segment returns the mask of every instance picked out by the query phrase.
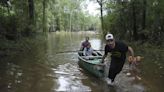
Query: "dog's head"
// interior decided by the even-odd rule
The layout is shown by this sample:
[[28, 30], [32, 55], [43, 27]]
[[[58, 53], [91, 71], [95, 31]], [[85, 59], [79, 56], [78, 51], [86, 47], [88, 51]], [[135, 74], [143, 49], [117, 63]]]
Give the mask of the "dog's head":
[[138, 56], [134, 57], [130, 56], [128, 58], [128, 62], [131, 63], [135, 62], [138, 63], [136, 62], [141, 62], [144, 57]]

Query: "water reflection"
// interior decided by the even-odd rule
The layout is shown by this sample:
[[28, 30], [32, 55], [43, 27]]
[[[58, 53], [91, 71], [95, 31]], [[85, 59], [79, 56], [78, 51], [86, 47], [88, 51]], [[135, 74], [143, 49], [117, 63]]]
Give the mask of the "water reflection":
[[69, 63], [65, 63], [67, 64], [61, 65], [54, 71], [55, 75], [57, 78], [57, 80], [55, 80], [58, 86], [56, 86], [55, 91], [61, 91], [59, 92], [63, 91], [72, 92], [78, 92], [76, 91], [81, 92], [91, 91], [91, 90], [88, 86], [84, 86], [81, 82], [81, 79], [85, 79], [88, 78], [81, 73], [80, 72], [77, 66], [76, 64], [76, 66]]
[[92, 48], [96, 50], [100, 50], [103, 46], [102, 45], [101, 40], [97, 39], [92, 39], [90, 40]]
[[[23, 74], [22, 69], [19, 68], [21, 67], [12, 63], [7, 62], [9, 63], [5, 64], [3, 64], [5, 65], [1, 67], [0, 72], [1, 78], [0, 76], [0, 81], [1, 85], [0, 83], [0, 89], [5, 92], [11, 90], [16, 86], [20, 85], [22, 83], [22, 79], [21, 79]], [[4, 73], [4, 69], [6, 69], [6, 70]], [[1, 62], [1, 64], [3, 63], [5, 62]]]

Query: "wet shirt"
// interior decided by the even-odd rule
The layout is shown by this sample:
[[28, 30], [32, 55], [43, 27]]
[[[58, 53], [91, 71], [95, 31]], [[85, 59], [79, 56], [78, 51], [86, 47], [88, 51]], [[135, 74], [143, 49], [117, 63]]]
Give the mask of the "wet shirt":
[[114, 60], [118, 61], [123, 60], [127, 59], [126, 58], [126, 52], [128, 51], [128, 47], [125, 43], [118, 41], [116, 41], [115, 44], [115, 48], [111, 49], [109, 45], [106, 45], [105, 48], [105, 55], [107, 55], [109, 51], [111, 54], [111, 59]]

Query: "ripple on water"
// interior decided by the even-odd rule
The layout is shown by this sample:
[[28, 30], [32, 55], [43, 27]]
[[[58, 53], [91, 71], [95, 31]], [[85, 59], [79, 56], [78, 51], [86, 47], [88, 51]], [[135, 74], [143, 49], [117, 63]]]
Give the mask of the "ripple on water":
[[60, 91], [75, 92], [82, 92], [91, 91], [91, 88], [87, 86], [83, 85], [84, 84], [80, 81], [83, 79], [84, 79], [88, 78], [82, 74], [79, 69], [78, 65], [73, 65], [69, 63], [65, 63], [67, 64], [60, 65], [56, 68], [58, 69], [51, 69], [54, 70], [54, 76], [56, 76], [56, 79], [54, 79], [55, 83], [57, 83], [54, 88], [54, 91], [57, 92], [55, 91]]

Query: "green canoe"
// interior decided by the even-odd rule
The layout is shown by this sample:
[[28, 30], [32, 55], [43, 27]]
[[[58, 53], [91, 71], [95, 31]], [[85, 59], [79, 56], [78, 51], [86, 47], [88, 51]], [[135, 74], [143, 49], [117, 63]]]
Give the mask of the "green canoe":
[[79, 66], [90, 73], [96, 77], [103, 78], [105, 76], [104, 71], [104, 67], [101, 63], [102, 58], [102, 54], [100, 52], [96, 52], [97, 54], [97, 56], [84, 56], [83, 57], [82, 52], [78, 52], [78, 57], [79, 61], [78, 62]]

